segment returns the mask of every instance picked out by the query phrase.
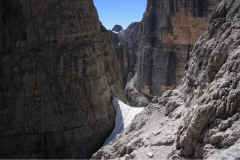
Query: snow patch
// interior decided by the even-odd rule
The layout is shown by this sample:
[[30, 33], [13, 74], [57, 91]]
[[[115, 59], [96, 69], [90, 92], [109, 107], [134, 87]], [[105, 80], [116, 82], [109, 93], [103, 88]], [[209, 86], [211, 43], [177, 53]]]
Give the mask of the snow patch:
[[113, 103], [114, 106], [116, 110], [115, 126], [113, 131], [109, 137], [106, 140], [104, 144], [105, 145], [106, 145], [111, 141], [116, 138], [117, 135], [122, 132], [131, 124], [133, 119], [134, 119], [136, 115], [143, 111], [144, 108], [142, 107], [143, 108], [136, 107], [132, 107], [122, 102], [121, 100], [114, 98]]
[[113, 31], [112, 30], [113, 33], [118, 34], [121, 32]]

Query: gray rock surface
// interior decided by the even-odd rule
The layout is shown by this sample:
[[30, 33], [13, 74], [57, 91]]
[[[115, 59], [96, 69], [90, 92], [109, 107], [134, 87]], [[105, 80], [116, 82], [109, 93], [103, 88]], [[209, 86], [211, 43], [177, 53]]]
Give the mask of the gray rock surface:
[[126, 92], [127, 98], [128, 100], [131, 105], [140, 107], [145, 106], [147, 106], [149, 103], [150, 102], [148, 97], [147, 97], [143, 94], [138, 91], [136, 85], [135, 85], [137, 80], [137, 76], [135, 73], [135, 76], [127, 82], [125, 89], [125, 94]]
[[[135, 88], [130, 89], [137, 91], [133, 94], [127, 96], [133, 98], [136, 94], [149, 97], [150, 100], [154, 96], [160, 96], [164, 91], [175, 88], [181, 83], [181, 79], [183, 78], [185, 69], [189, 66], [186, 65], [189, 58], [189, 54], [194, 44], [203, 32], [207, 31], [209, 18], [213, 10], [220, 0], [206, 0], [202, 1], [196, 0], [181, 0], [183, 1], [175, 0], [147, 0], [147, 8], [145, 13], [141, 22], [132, 23], [128, 28], [116, 34], [115, 32], [111, 34], [112, 40], [117, 52], [118, 57], [121, 63], [122, 72], [124, 79], [124, 87], [136, 75], [137, 79], [134, 84]], [[131, 92], [127, 92], [128, 95]]]
[[121, 72], [123, 76], [123, 86], [125, 89], [129, 103], [133, 106], [140, 106], [138, 107], [146, 106], [149, 102], [150, 96], [149, 98], [145, 95], [137, 90], [136, 83], [137, 78], [136, 71], [137, 70], [136, 66], [138, 57], [137, 53], [138, 49], [138, 46], [140, 42], [141, 34], [141, 23], [139, 22], [135, 22], [131, 24], [124, 30], [121, 30], [119, 25], [115, 25], [111, 31], [110, 30], [110, 35], [112, 43], [116, 51], [118, 59], [120, 63]]
[[[181, 83], [181, 79], [183, 78], [185, 69], [189, 66], [186, 65], [189, 58], [189, 54], [194, 44], [203, 32], [207, 31], [209, 18], [213, 10], [220, 0], [181, 0], [183, 1], [175, 0], [147, 0], [147, 8], [145, 13], [141, 22], [133, 23], [120, 33], [112, 32], [111, 34], [112, 40], [117, 52], [118, 58], [120, 62], [124, 79], [123, 87], [128, 83], [132, 83], [131, 78], [136, 77], [134, 88], [128, 88], [132, 85], [127, 85], [127, 91], [128, 97], [135, 97], [128, 100], [134, 105], [140, 103], [132, 100], [138, 100], [137, 94], [150, 99], [154, 96], [159, 96], [166, 90], [175, 88]], [[128, 90], [135, 91], [130, 93]]]
[[100, 158], [104, 159], [113, 158], [171, 160], [191, 160], [195, 159], [206, 160], [236, 160], [240, 159], [240, 99], [240, 67], [240, 19], [240, 1], [234, 0], [223, 0], [218, 6], [211, 18], [209, 27], [207, 32], [203, 34], [194, 46], [191, 52], [187, 70], [184, 77], [183, 82], [177, 89], [167, 91], [160, 97], [154, 99], [154, 103], [148, 105], [143, 113], [138, 115], [128, 129], [109, 145], [104, 147], [94, 154], [93, 158]]
[[[240, 60], [239, 55], [239, 46], [238, 42], [240, 38], [239, 21], [240, 20], [233, 20], [238, 17], [240, 13], [236, 7], [239, 7], [240, 3], [239, 1], [222, 1], [213, 15], [210, 21], [209, 31], [203, 36], [200, 39], [196, 44], [191, 54], [191, 58], [189, 62], [189, 67], [184, 80], [185, 94], [190, 98], [186, 100], [188, 109], [187, 115], [183, 127], [178, 135], [178, 146], [181, 150], [183, 155], [187, 156], [191, 156], [195, 154], [198, 147], [201, 148], [201, 139], [206, 138], [208, 132], [210, 132], [215, 129], [219, 132], [229, 132], [216, 136], [221, 139], [222, 143], [218, 141], [216, 145], [214, 140], [210, 139], [210, 140], [216, 148], [221, 149], [233, 145], [239, 137], [239, 133], [233, 136], [232, 134], [237, 133], [233, 130], [240, 128], [231, 129], [231, 124], [239, 120], [239, 106], [240, 102], [239, 81], [240, 80], [239, 69]], [[216, 137], [213, 132], [213, 138]]]
[[177, 0], [147, 0], [147, 8], [142, 21], [142, 31], [141, 40], [138, 46], [137, 77], [137, 88], [140, 92], [148, 95], [159, 96], [165, 91], [169, 89], [173, 89], [181, 83], [181, 79], [183, 78], [186, 65], [189, 58], [189, 53], [192, 47], [201, 34], [207, 30], [208, 24], [208, 18], [212, 12], [213, 9], [219, 1], [219, 0]]
[[111, 31], [110, 29], [110, 38], [114, 47], [115, 49], [116, 47], [116, 51], [120, 45], [121, 37], [121, 33], [123, 30], [122, 26], [120, 25], [115, 25], [112, 29]]
[[115, 96], [123, 97], [123, 91], [121, 88], [121, 83], [120, 68], [109, 38], [107, 30], [99, 22], [97, 13], [92, 0], [8, 0], [0, 2], [0, 97], [0, 158], [87, 158], [101, 146], [106, 138], [111, 132], [114, 126], [115, 112], [112, 103], [112, 97]]
[[131, 79], [136, 72], [137, 54], [138, 45], [140, 40], [141, 32], [141, 23], [139, 22], [135, 22], [131, 24], [124, 30], [120, 30], [120, 26], [118, 27], [117, 28], [118, 25], [115, 26], [110, 33], [112, 43], [117, 53], [117, 56], [120, 62], [123, 76], [124, 77], [123, 82], [124, 80], [124, 86], [125, 86], [127, 82]]

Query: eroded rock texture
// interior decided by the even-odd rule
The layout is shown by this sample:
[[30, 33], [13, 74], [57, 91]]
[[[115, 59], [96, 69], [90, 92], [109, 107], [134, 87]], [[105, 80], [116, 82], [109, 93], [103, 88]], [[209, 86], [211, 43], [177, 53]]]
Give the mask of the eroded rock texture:
[[116, 53], [118, 60], [120, 64], [121, 73], [123, 78], [122, 83], [123, 81], [122, 87], [124, 88], [125, 84], [126, 85], [128, 69], [129, 69], [128, 64], [128, 57], [129, 55], [127, 46], [123, 46], [121, 43], [123, 29], [121, 25], [116, 25], [109, 31], [110, 33], [110, 37], [111, 41]]
[[126, 76], [127, 76], [127, 81], [130, 81], [131, 77], [132, 79], [134, 75], [135, 74], [137, 69], [136, 68], [137, 58], [138, 54], [137, 56], [138, 44], [139, 46], [142, 31], [141, 24], [140, 22], [135, 22], [131, 24], [122, 32], [121, 37], [121, 45], [126, 47], [128, 52], [128, 68], [127, 72], [128, 72]]
[[186, 70], [183, 83], [177, 89], [167, 91], [160, 97], [156, 99], [154, 104], [149, 104], [145, 111], [137, 116], [135, 120], [129, 128], [114, 141], [109, 145], [104, 147], [95, 154], [94, 157], [106, 158], [112, 158], [125, 157], [126, 159], [187, 160], [199, 159], [206, 160], [224, 160], [222, 159], [236, 160], [240, 159], [240, 75], [240, 1], [236, 0], [222, 0], [210, 20], [210, 24], [206, 33], [202, 35], [193, 48], [189, 56], [188, 69]]
[[14, 157], [21, 158], [38, 157], [43, 158], [50, 157], [54, 158], [69, 157], [87, 158], [100, 147], [113, 128], [115, 116], [112, 100], [113, 95], [120, 96], [122, 95], [119, 66], [106, 29], [101, 25], [98, 19], [97, 13], [92, 0], [8, 0], [0, 2], [0, 105], [0, 157]]
[[136, 72], [137, 54], [138, 45], [140, 40], [141, 34], [141, 23], [139, 22], [135, 22], [131, 24], [125, 30], [119, 25], [115, 25], [111, 31], [110, 30], [110, 35], [112, 43], [117, 53], [117, 56], [120, 62], [123, 74], [124, 80], [124, 86], [125, 86], [127, 82], [131, 79]]
[[160, 96], [165, 91], [169, 89], [173, 89], [179, 85], [184, 75], [184, 72], [187, 67], [187, 62], [189, 59], [189, 53], [200, 35], [207, 30], [209, 17], [220, 0], [206, 0], [202, 1], [196, 0], [147, 0], [147, 8], [142, 21], [131, 24], [127, 29], [117, 34], [112, 32], [112, 40], [114, 45], [117, 50], [118, 56], [121, 63], [124, 80], [124, 87], [126, 84], [126, 92], [129, 98], [129, 101], [134, 105], [143, 104], [137, 99], [141, 99], [145, 96], [150, 98], [154, 96]]
[[133, 106], [146, 106], [149, 102], [148, 98], [143, 94], [138, 91], [136, 87], [137, 76], [136, 75], [137, 68], [138, 46], [140, 42], [142, 35], [142, 26], [140, 22], [135, 22], [131, 24], [124, 30], [123, 31], [119, 25], [115, 25], [111, 31], [110, 30], [110, 34], [111, 40], [117, 54], [118, 59], [120, 63], [121, 72], [123, 76], [123, 86], [128, 99], [128, 102]]
[[[198, 148], [207, 143], [212, 145], [219, 149], [226, 148], [235, 144], [240, 137], [239, 133], [240, 125], [235, 123], [239, 120], [240, 102], [240, 73], [240, 52], [239, 48], [240, 32], [240, 22], [238, 18], [240, 15], [240, 9], [239, 11], [240, 1], [229, 0], [231, 1], [222, 1], [213, 15], [211, 19], [208, 33], [201, 37], [191, 53], [191, 58], [189, 62], [189, 68], [187, 71], [184, 81], [184, 90], [187, 98], [186, 102], [188, 110], [185, 122], [178, 135], [178, 145], [181, 150], [183, 155], [190, 156], [197, 154]], [[231, 126], [235, 124], [235, 128]]]
[[159, 95], [168, 89], [174, 88], [179, 85], [184, 73], [189, 53], [193, 45], [199, 37], [208, 27], [208, 19], [213, 9], [219, 0], [149, 0], [147, 2], [147, 8], [142, 21], [142, 34], [141, 41], [138, 48], [138, 54], [137, 79], [137, 87], [139, 91], [147, 95]]

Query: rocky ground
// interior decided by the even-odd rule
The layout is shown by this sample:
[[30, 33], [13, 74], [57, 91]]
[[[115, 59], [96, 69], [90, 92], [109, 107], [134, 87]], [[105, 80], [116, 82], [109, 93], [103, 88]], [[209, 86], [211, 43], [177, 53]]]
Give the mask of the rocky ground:
[[[152, 103], [147, 106], [143, 112], [136, 116], [131, 125], [127, 129], [108, 145], [99, 150], [93, 157], [93, 159], [102, 159], [100, 158], [107, 159], [119, 158], [132, 159], [157, 159], [155, 160], [163, 159], [167, 159], [169, 154], [174, 151], [174, 143], [177, 135], [178, 127], [181, 121], [181, 117], [177, 119], [165, 116], [165, 108], [157, 103]], [[174, 116], [178, 117], [177, 112]]]
[[127, 129], [108, 145], [100, 149], [92, 158], [105, 159], [126, 159], [187, 160], [195, 159], [210, 160], [224, 160], [222, 159], [236, 160], [240, 159], [240, 67], [240, 50], [239, 46], [240, 34], [240, 1], [236, 0], [223, 0], [216, 9], [211, 18], [208, 30], [197, 42], [193, 48], [183, 82], [177, 89], [167, 91], [160, 97], [154, 99], [152, 103], [147, 106], [145, 110], [136, 117], [133, 122]]

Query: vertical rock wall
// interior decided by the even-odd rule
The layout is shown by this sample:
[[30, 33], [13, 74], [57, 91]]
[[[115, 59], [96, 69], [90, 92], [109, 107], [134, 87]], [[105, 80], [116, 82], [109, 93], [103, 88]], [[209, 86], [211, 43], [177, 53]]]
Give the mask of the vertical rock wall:
[[138, 45], [140, 41], [141, 33], [141, 23], [139, 22], [135, 22], [131, 24], [124, 30], [123, 29], [119, 30], [119, 26], [120, 28], [122, 26], [116, 25], [114, 26], [112, 31], [110, 31], [111, 40], [114, 47], [117, 53], [117, 56], [120, 62], [123, 75], [124, 86], [126, 86], [127, 82], [129, 82], [136, 72], [137, 55]]
[[0, 2], [0, 105], [0, 157], [18, 157], [27, 158], [31, 157], [46, 158], [73, 157], [84, 158], [88, 157], [100, 147], [113, 128], [115, 116], [115, 112], [111, 102], [114, 95], [122, 96], [121, 81], [119, 65], [110, 41], [107, 30], [101, 25], [98, 19], [97, 13], [92, 0], [8, 0]]
[[193, 45], [202, 33], [207, 30], [208, 24], [208, 19], [212, 10], [213, 10], [218, 2], [218, 0], [206, 0], [202, 1], [194, 0], [148, 0], [147, 7], [142, 23], [142, 34], [141, 41], [138, 48], [138, 54], [137, 78], [138, 76], [137, 85], [139, 91], [147, 95], [159, 95], [164, 91], [175, 87], [180, 84], [180, 81], [183, 76], [186, 65], [188, 59], [188, 55]]

